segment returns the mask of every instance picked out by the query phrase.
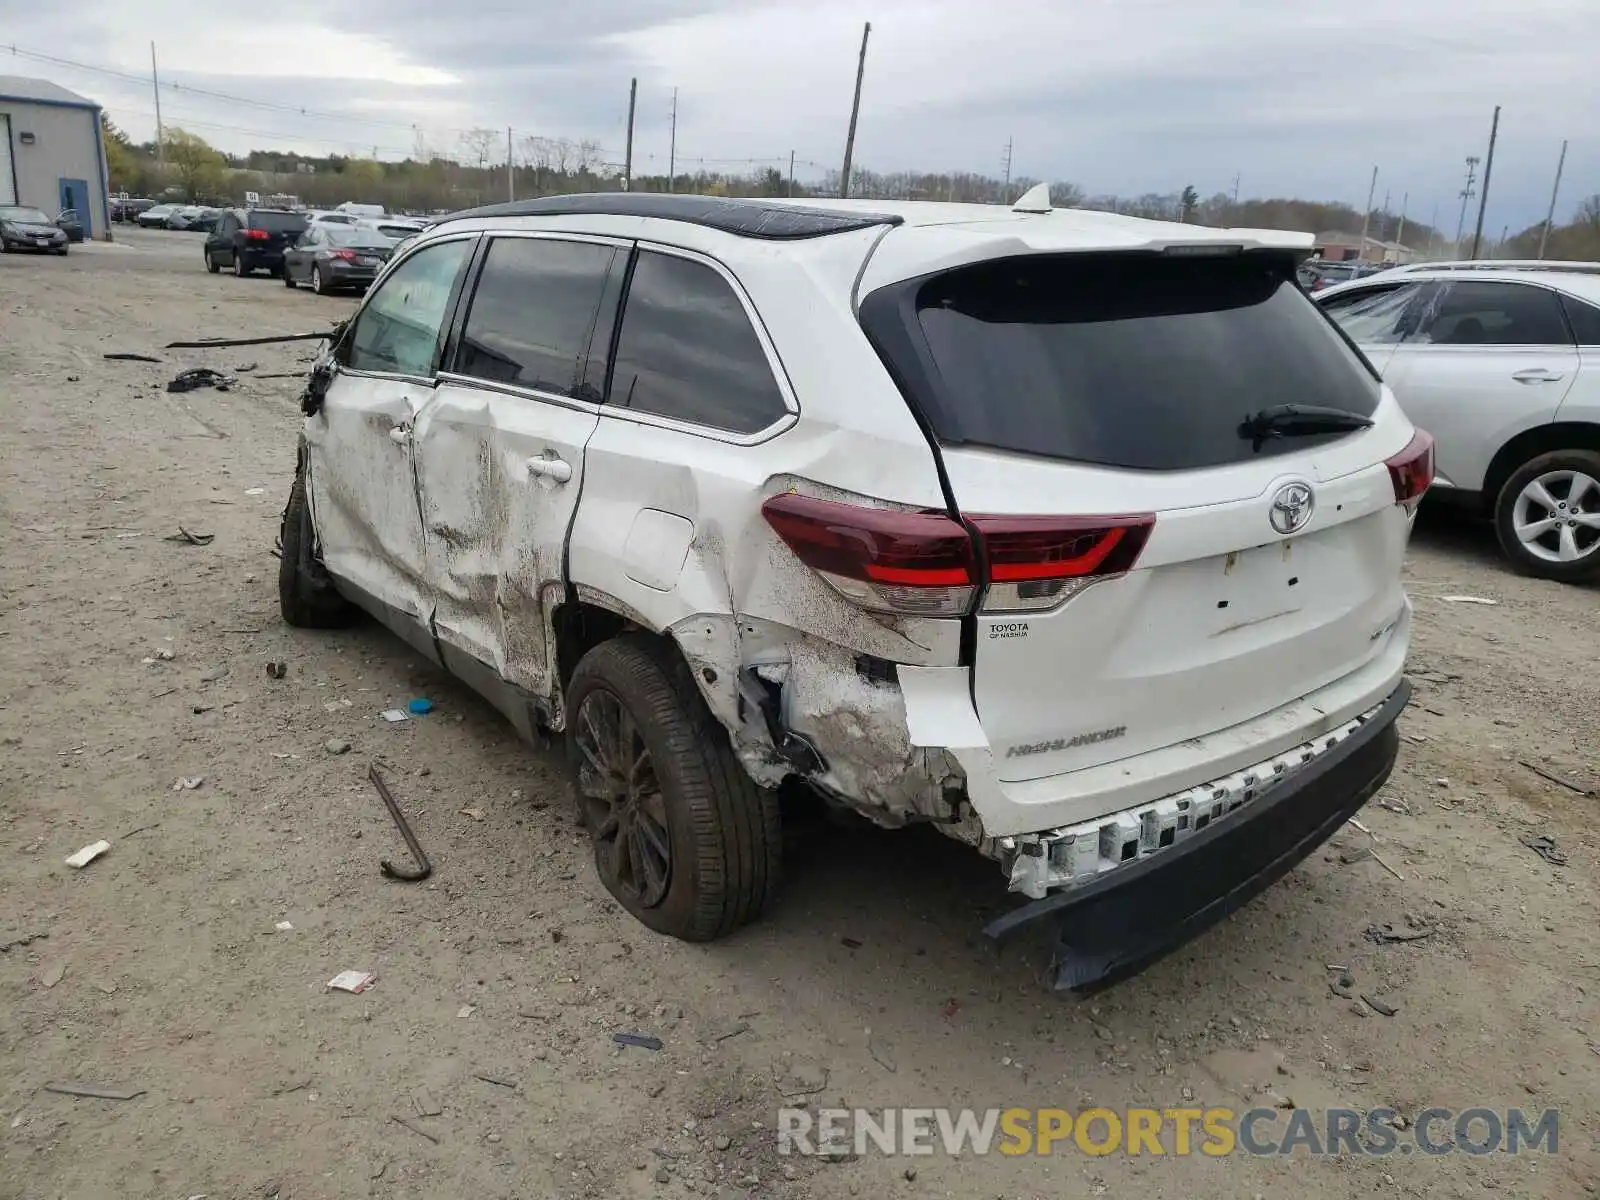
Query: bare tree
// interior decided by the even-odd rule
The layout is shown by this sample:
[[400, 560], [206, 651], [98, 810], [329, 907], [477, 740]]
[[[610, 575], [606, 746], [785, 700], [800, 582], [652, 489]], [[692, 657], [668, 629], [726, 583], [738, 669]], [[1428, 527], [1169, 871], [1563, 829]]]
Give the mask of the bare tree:
[[460, 136], [461, 157], [464, 164], [482, 171], [488, 166], [498, 147], [500, 137], [496, 131], [480, 127], [463, 131]]

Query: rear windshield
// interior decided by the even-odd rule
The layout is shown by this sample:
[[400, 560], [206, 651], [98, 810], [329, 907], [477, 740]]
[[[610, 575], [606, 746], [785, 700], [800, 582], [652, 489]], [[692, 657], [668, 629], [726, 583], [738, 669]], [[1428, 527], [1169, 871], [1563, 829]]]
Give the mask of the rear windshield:
[[1325, 406], [1369, 417], [1377, 405], [1381, 388], [1368, 368], [1297, 285], [1288, 259], [1246, 257], [1197, 259], [1121, 256], [1044, 256], [995, 260], [924, 281], [916, 298], [916, 316], [937, 372], [916, 401], [937, 438], [1096, 464], [1146, 470], [1195, 469], [1308, 448], [1349, 434], [1319, 434], [1254, 441], [1238, 428], [1249, 415], [1285, 403]]
[[251, 211], [249, 227], [274, 233], [296, 233], [303, 232], [307, 226], [305, 219], [298, 214], [257, 211]]
[[394, 245], [394, 239], [384, 236], [381, 232], [357, 228], [329, 228], [326, 232], [327, 241], [335, 246], [355, 248], [388, 249]]

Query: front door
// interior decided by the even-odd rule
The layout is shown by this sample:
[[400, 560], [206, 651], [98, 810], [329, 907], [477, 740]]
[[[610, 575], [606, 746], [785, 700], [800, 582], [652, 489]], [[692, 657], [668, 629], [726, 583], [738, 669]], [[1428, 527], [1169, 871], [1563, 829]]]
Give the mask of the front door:
[[82, 226], [85, 238], [92, 238], [93, 234], [91, 209], [88, 201], [89, 191], [85, 181], [70, 179], [59, 179], [60, 209], [75, 211]]
[[564, 549], [581, 488], [585, 449], [596, 424], [627, 244], [610, 240], [504, 235], [492, 239], [471, 295], [457, 350], [433, 398], [416, 420], [415, 450], [436, 636], [451, 669], [464, 674], [475, 664], [488, 675], [540, 700], [551, 697], [558, 683], [546, 638], [545, 601], [565, 587]]
[[437, 659], [429, 631], [432, 604], [425, 581], [425, 539], [417, 499], [412, 440], [416, 419], [434, 394], [441, 343], [476, 239], [468, 237], [435, 243], [406, 258], [372, 291], [341, 344], [337, 367], [319, 413], [306, 422], [305, 433], [310, 453], [310, 495], [323, 562], [342, 587], [358, 591], [364, 604], [421, 652]]

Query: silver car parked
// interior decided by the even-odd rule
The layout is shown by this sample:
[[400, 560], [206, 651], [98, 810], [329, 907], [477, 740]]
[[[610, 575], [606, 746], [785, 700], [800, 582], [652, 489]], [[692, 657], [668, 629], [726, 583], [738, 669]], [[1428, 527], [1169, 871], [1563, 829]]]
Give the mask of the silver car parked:
[[1410, 419], [1436, 438], [1436, 476], [1432, 487], [1474, 505], [1493, 520], [1502, 549], [1517, 568], [1531, 575], [1571, 582], [1600, 575], [1600, 275], [1592, 271], [1495, 267], [1487, 262], [1471, 270], [1414, 267], [1328, 288], [1314, 298], [1368, 357], [1393, 390]]

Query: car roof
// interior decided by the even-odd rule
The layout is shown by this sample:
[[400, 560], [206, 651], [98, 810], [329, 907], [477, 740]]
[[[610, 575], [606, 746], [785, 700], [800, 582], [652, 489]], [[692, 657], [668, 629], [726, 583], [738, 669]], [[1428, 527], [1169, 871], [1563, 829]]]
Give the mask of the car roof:
[[1459, 268], [1415, 268], [1402, 271], [1386, 272], [1331, 286], [1317, 293], [1315, 298], [1320, 301], [1351, 291], [1389, 283], [1442, 281], [1462, 281], [1465, 276], [1472, 281], [1513, 282], [1546, 286], [1595, 304], [1600, 304], [1600, 273], [1588, 271], [1503, 266], [1472, 271], [1469, 276]]
[[1412, 273], [1423, 270], [1466, 271], [1494, 271], [1499, 270], [1546, 271], [1600, 274], [1600, 262], [1545, 260], [1448, 260], [1446, 261], [1406, 264], [1387, 269], [1396, 273]]

